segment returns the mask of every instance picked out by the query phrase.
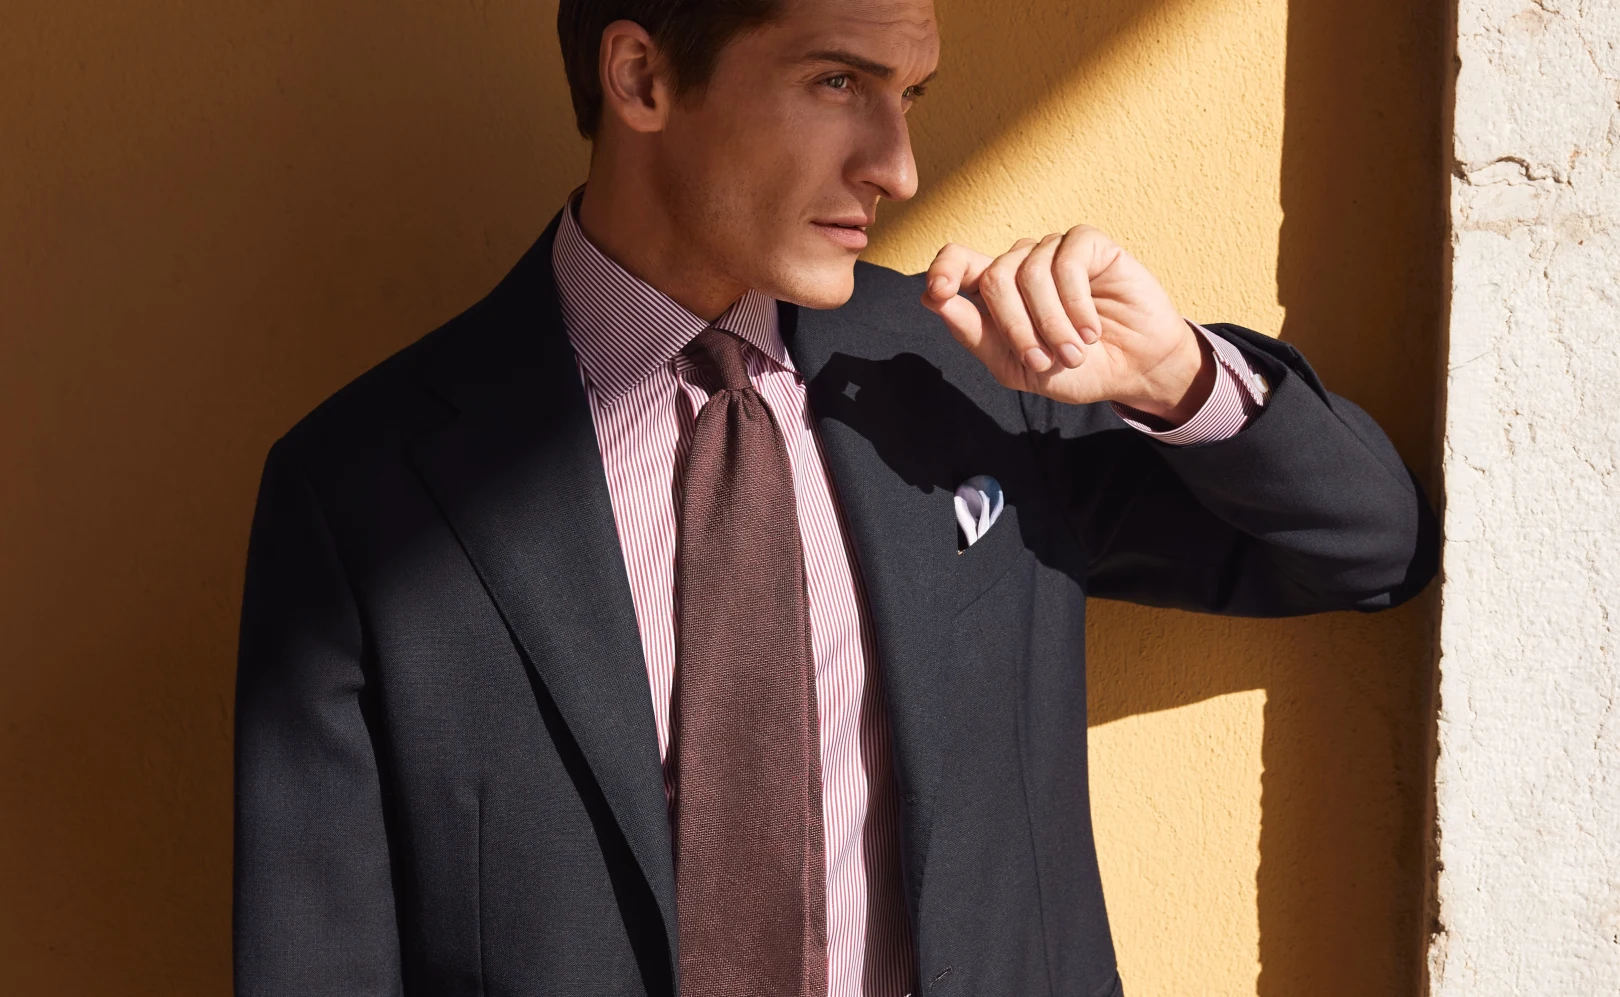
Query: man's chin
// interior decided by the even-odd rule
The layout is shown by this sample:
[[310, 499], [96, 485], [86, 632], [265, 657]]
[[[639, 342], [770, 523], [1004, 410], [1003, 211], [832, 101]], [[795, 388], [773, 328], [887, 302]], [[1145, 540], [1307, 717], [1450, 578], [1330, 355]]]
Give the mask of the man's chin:
[[847, 303], [853, 293], [855, 256], [850, 256], [846, 259], [831, 263], [824, 261], [806, 264], [788, 265], [772, 275], [771, 286], [759, 289], [779, 300], [814, 309], [835, 309]]

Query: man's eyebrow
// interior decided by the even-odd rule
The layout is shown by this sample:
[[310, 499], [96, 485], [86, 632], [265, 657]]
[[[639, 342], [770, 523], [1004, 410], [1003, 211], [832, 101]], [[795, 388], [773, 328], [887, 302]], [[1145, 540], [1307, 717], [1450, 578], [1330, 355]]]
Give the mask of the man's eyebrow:
[[[804, 55], [803, 62], [820, 62], [844, 65], [886, 81], [894, 77], [896, 70], [892, 67], [874, 61], [845, 50], [817, 50]], [[927, 83], [937, 75], [937, 69], [918, 84]]]

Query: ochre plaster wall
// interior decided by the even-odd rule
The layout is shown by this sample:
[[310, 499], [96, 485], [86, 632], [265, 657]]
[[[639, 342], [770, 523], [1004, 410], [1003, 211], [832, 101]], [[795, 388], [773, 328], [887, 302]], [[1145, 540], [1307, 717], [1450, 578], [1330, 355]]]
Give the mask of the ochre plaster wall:
[[[518, 257], [583, 173], [586, 150], [570, 128], [549, 3], [473, 2], [14, 0], [0, 9], [0, 814], [0, 953], [8, 993], [61, 995], [218, 994], [228, 990], [230, 724], [235, 622], [247, 525], [260, 461], [274, 436], [343, 381], [469, 304]], [[908, 211], [890, 213], [871, 258], [915, 269], [947, 238], [998, 251], [1014, 238], [1090, 220], [1125, 241], [1160, 274], [1190, 316], [1246, 322], [1304, 347], [1332, 387], [1369, 407], [1416, 466], [1431, 467], [1443, 208], [1439, 143], [1443, 11], [1403, 0], [1148, 0], [1015, 3], [944, 2], [945, 70], [915, 122], [925, 193]], [[1252, 623], [1096, 604], [1091, 635], [1096, 818], [1123, 971], [1131, 994], [1416, 994], [1422, 930], [1433, 605], [1427, 599], [1389, 615]]]

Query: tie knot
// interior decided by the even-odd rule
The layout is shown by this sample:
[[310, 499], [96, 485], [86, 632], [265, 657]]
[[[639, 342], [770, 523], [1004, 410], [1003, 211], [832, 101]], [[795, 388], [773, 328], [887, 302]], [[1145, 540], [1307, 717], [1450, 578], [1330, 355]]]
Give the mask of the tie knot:
[[749, 344], [734, 334], [711, 325], [698, 335], [688, 347], [689, 354], [695, 362], [711, 366], [719, 374], [721, 388], [735, 390], [750, 388], [747, 367], [747, 351], [751, 348]]

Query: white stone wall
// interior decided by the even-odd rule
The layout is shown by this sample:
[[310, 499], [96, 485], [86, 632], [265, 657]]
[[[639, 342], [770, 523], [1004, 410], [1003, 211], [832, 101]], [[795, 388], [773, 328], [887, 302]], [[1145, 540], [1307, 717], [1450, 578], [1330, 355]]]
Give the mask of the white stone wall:
[[1620, 171], [1620, 0], [1461, 0], [1452, 212], [1454, 260], [1445, 453], [1447, 499], [1437, 797], [1440, 838], [1439, 928], [1430, 951], [1432, 992], [1440, 997], [1613, 997], [1620, 994], [1620, 662], [1615, 650], [1620, 613]]

